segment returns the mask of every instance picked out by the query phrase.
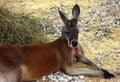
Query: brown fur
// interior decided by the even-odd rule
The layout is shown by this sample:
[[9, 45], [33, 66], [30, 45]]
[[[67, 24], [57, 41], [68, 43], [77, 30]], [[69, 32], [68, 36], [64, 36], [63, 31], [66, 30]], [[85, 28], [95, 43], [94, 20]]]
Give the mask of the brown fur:
[[14, 56], [14, 55], [11, 51], [11, 46], [7, 45], [1, 45], [0, 48], [0, 82], [12, 82], [10, 81], [15, 82], [21, 82], [22, 81], [21, 72], [22, 74], [19, 63], [18, 64], [16, 60], [16, 56]]
[[51, 43], [43, 44], [34, 44], [18, 45], [14, 45], [12, 46], [8, 45], [0, 46], [0, 64], [9, 69], [8, 72], [11, 69], [19, 68], [19, 65], [22, 70], [23, 75], [22, 73], [23, 80], [34, 80], [39, 78], [43, 76], [43, 75], [47, 75], [51, 73], [59, 70], [62, 69], [64, 70], [66, 66], [66, 65], [71, 66], [72, 66], [72, 57], [73, 59], [72, 51], [73, 53], [72, 48], [69, 47], [67, 43], [67, 41], [62, 38], [60, 38]]

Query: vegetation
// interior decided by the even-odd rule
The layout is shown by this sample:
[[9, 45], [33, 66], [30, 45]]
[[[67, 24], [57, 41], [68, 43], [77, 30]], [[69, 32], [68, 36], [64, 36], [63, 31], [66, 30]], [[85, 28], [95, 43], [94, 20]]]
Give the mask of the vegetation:
[[[0, 43], [3, 44], [18, 44], [33, 43], [39, 43], [47, 41], [46, 35], [42, 30], [42, 29], [38, 23], [39, 21], [39, 19], [36, 19], [29, 16], [27, 16], [23, 14], [17, 14], [13, 13], [2, 7], [0, 7]], [[46, 21], [45, 18], [44, 21]]]

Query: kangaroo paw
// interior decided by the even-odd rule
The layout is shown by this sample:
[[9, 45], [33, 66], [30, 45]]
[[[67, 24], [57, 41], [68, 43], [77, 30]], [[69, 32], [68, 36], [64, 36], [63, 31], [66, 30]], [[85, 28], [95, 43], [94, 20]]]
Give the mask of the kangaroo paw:
[[106, 70], [103, 69], [102, 71], [104, 72], [104, 78], [111, 79], [109, 78], [114, 78], [115, 76], [115, 75], [110, 73]]

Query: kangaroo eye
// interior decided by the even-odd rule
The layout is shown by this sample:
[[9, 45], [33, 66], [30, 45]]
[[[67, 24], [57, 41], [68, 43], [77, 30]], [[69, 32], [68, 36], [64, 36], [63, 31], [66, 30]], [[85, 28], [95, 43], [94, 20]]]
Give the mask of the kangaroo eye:
[[68, 35], [69, 33], [69, 31], [64, 32]]

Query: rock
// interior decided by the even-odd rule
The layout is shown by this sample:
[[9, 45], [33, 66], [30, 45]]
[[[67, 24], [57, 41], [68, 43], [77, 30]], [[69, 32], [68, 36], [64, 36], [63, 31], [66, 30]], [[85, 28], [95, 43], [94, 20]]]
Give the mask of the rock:
[[101, 16], [104, 16], [102, 17], [106, 16], [106, 12], [101, 12]]
[[48, 76], [44, 76], [40, 79], [43, 81], [49, 81], [47, 80], [54, 82], [52, 81], [59, 82], [74, 82], [72, 81], [77, 82], [78, 82], [78, 81], [83, 79], [85, 77], [83, 75], [77, 76], [69, 76], [60, 71], [57, 71], [59, 72], [49, 74]]
[[80, 75], [79, 78], [82, 79], [85, 77], [82, 75]]

